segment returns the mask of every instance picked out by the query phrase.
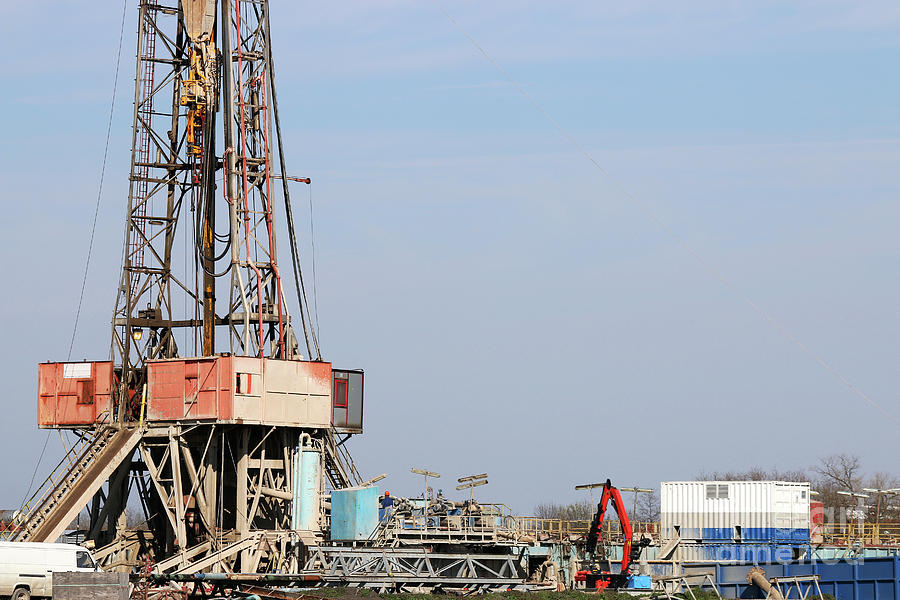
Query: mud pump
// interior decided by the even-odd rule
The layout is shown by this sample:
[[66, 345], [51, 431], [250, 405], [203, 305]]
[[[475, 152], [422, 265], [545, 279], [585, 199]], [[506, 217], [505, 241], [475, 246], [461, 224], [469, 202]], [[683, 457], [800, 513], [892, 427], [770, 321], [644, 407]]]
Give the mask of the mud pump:
[[[575, 574], [574, 581], [585, 581], [587, 589], [617, 589], [627, 587], [631, 565], [638, 560], [644, 547], [650, 544], [651, 540], [644, 537], [636, 543], [632, 543], [633, 531], [619, 491], [608, 478], [604, 485], [601, 499], [597, 506], [597, 510], [593, 517], [587, 537], [584, 566], [586, 567]], [[604, 518], [610, 499], [620, 522], [624, 543], [620, 571], [616, 573], [601, 570], [594, 556], [598, 544], [602, 539], [602, 531]]]

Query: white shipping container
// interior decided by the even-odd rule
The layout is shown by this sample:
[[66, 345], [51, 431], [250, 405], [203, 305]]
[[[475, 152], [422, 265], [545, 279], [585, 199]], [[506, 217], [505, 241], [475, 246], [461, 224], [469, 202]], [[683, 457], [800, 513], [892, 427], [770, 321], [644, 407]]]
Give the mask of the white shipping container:
[[661, 537], [666, 540], [679, 536], [686, 541], [732, 541], [743, 542], [766, 541], [803, 541], [804, 537], [808, 541], [810, 524], [809, 501], [810, 483], [771, 481], [682, 481], [684, 482], [661, 482]]

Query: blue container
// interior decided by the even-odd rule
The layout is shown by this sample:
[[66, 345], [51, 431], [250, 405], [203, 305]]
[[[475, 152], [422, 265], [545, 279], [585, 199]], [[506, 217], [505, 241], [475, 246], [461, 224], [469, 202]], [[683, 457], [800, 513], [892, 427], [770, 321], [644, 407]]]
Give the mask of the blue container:
[[720, 527], [716, 528], [702, 528], [702, 541], [713, 540], [725, 540], [732, 541], [734, 537], [734, 529], [731, 527]]
[[628, 577], [627, 588], [630, 589], [634, 589], [651, 590], [651, 576], [647, 575], [633, 575]]
[[764, 542], [810, 543], [810, 530], [807, 528], [743, 528], [741, 537], [743, 541]]
[[[900, 557], [891, 557], [835, 562], [831, 561], [797, 562], [762, 564], [767, 578], [809, 575], [819, 575], [819, 584], [823, 594], [829, 594], [841, 600], [900, 600]], [[762, 598], [763, 596], [758, 588], [747, 583], [746, 576], [752, 565], [715, 565], [717, 585], [724, 598]], [[797, 597], [796, 590], [791, 595]], [[818, 593], [813, 589], [812, 594]]]
[[379, 513], [379, 488], [374, 487], [334, 490], [331, 495], [331, 540], [368, 540], [378, 525]]

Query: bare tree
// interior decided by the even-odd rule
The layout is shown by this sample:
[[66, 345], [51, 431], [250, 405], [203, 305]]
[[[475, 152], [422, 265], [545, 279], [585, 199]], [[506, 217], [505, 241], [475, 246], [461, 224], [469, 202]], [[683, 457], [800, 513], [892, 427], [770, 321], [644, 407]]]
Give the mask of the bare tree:
[[[876, 521], [894, 521], [900, 518], [900, 494], [896, 493], [890, 494], [880, 494], [868, 492], [871, 496], [869, 503], [875, 508], [870, 513]], [[876, 472], [866, 479], [863, 487], [872, 489], [883, 490], [891, 490], [900, 489], [900, 477], [884, 472]]]
[[638, 498], [636, 511], [633, 517], [636, 521], [649, 522], [655, 522], [660, 520], [660, 497], [655, 489], [650, 493], [640, 493]]
[[858, 456], [850, 454], [842, 453], [829, 455], [819, 459], [819, 464], [813, 468], [826, 482], [830, 482], [847, 491], [854, 492], [862, 487], [860, 475], [861, 464]]
[[811, 481], [808, 475], [804, 470], [799, 469], [785, 470], [781, 470], [774, 468], [768, 470], [758, 466], [755, 466], [745, 470], [710, 471], [702, 471], [696, 475], [696, 479], [703, 481], [780, 481], [803, 482]]
[[142, 509], [131, 506], [130, 505], [126, 510], [126, 519], [127, 527], [131, 529], [145, 530], [149, 529]]
[[[837, 492], [858, 492], [866, 488], [885, 490], [900, 488], [900, 476], [878, 471], [867, 477], [863, 472], [860, 458], [856, 455], [847, 453], [838, 453], [821, 457], [816, 465], [812, 466], [809, 472], [799, 469], [781, 470], [777, 468], [767, 469], [757, 466], [742, 470], [702, 471], [695, 476], [698, 480], [721, 481], [725, 480], [738, 481], [760, 481], [765, 480], [803, 482], [810, 482], [811, 486], [818, 494], [812, 498], [823, 503], [826, 511], [856, 504], [860, 500]], [[886, 521], [900, 520], [900, 494], [880, 494], [878, 498], [870, 492], [868, 519]]]
[[596, 509], [589, 501], [584, 500], [564, 505], [551, 502], [544, 502], [537, 505], [534, 510], [535, 516], [539, 518], [546, 519], [579, 520], [591, 520]]

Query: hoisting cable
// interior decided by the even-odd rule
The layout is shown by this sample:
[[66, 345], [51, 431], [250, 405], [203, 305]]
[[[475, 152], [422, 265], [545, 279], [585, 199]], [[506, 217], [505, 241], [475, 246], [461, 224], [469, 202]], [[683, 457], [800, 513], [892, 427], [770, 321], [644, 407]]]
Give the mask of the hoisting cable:
[[315, 330], [318, 337], [320, 334], [317, 297], [316, 253], [313, 208], [312, 188], [310, 182], [308, 185], [308, 200], [309, 206], [310, 228], [311, 259], [312, 271], [313, 301], [315, 320]]
[[278, 107], [274, 71], [274, 62], [271, 49], [272, 43], [268, 15], [266, 15], [265, 24], [265, 34], [268, 41], [266, 48], [269, 65], [269, 83], [271, 90], [271, 102], [275, 124], [278, 149], [279, 165], [281, 173], [282, 187], [285, 205], [295, 286], [300, 308], [300, 314], [308, 356], [312, 357], [313, 350], [310, 346], [310, 338], [315, 351], [315, 360], [321, 360], [321, 353], [316, 333], [312, 326], [312, 315], [308, 314], [309, 308], [304, 281], [301, 270], [289, 190], [288, 178], [286, 174], [282, 136]]
[[[113, 84], [104, 150], [102, 162], [97, 195], [89, 240], [88, 250], [84, 268], [83, 278], [75, 315], [72, 334], [66, 360], [71, 360], [72, 353], [83, 301], [92, 253], [101, 200], [113, 120], [121, 54], [127, 10], [127, 0], [122, 5], [123, 6]], [[47, 448], [50, 437], [50, 431], [48, 431], [28, 486], [20, 506], [24, 507], [25, 503], [28, 498]]]
[[195, 240], [194, 246], [197, 257], [199, 258], [201, 267], [204, 272], [213, 277], [222, 277], [230, 271], [232, 262], [220, 273], [216, 273], [212, 272], [207, 269], [204, 261], [208, 260], [212, 264], [224, 258], [229, 251], [231, 246], [232, 235], [231, 228], [231, 219], [229, 219], [229, 233], [227, 237], [221, 236], [217, 233], [213, 232], [217, 240], [225, 240], [221, 253], [214, 257], [207, 256], [203, 249], [201, 239], [202, 235], [202, 224], [205, 218], [204, 207], [205, 203], [201, 195], [201, 200], [198, 204], [197, 213], [194, 226]]
[[[206, 186], [200, 186], [194, 228], [194, 245], [198, 263], [202, 271], [210, 277], [217, 278], [224, 276], [231, 270], [233, 264], [230, 260], [222, 272], [216, 273], [207, 268], [206, 262], [213, 266], [228, 254], [232, 243], [233, 235], [233, 228], [232, 219], [228, 219], [229, 228], [227, 236], [222, 235], [215, 231], [214, 223], [210, 224], [214, 239], [223, 242], [224, 246], [220, 254], [213, 256], [208, 256], [203, 248], [203, 224], [206, 219], [206, 209], [210, 199], [206, 196], [215, 189], [211, 190]], [[201, 173], [212, 176], [214, 155], [205, 147], [202, 156]], [[214, 115], [204, 120], [204, 140], [212, 139], [215, 133], [214, 128], [215, 120]]]
[[640, 200], [606, 170], [594, 157], [509, 75], [507, 71], [454, 19], [439, 0], [432, 0], [445, 16], [469, 41], [506, 81], [516, 89], [550, 124], [559, 133], [606, 177], [621, 193], [628, 200], [649, 218], [717, 280], [737, 295], [785, 338], [796, 346], [860, 398], [900, 426], [900, 419], [889, 412], [846, 378], [819, 355], [810, 349], [769, 313], [747, 295], [743, 290], [726, 278], [722, 272], [705, 259], [679, 235], [662, 220], [649, 206]]

